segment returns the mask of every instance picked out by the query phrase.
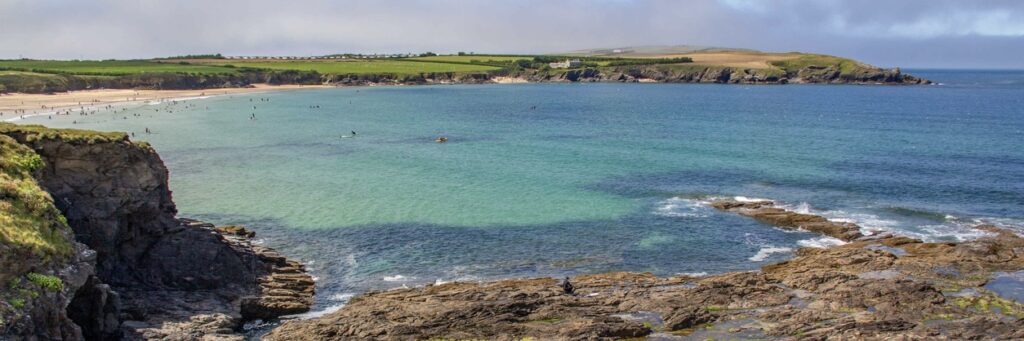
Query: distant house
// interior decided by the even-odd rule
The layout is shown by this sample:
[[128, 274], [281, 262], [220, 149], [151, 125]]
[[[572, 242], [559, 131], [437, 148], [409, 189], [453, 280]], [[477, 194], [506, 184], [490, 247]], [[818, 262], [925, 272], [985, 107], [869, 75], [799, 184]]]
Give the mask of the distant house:
[[548, 64], [552, 68], [576, 68], [581, 66], [582, 62], [578, 59], [574, 59], [570, 60], [568, 59], [562, 62], [553, 62]]

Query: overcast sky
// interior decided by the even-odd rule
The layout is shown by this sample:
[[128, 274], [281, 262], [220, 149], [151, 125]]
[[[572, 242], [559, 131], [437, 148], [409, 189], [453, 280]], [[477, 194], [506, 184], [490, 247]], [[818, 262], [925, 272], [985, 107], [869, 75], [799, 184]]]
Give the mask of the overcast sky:
[[806, 51], [846, 56], [881, 66], [989, 68], [1024, 68], [1024, 1], [1010, 0], [774, 0], [565, 0], [365, 0], [9, 0], [0, 0], [0, 58], [39, 58], [80, 59], [133, 58], [216, 52], [232, 55], [312, 55], [336, 53], [444, 52], [467, 51], [499, 53], [546, 53], [589, 48], [652, 45], [694, 45], [751, 48], [769, 51]]

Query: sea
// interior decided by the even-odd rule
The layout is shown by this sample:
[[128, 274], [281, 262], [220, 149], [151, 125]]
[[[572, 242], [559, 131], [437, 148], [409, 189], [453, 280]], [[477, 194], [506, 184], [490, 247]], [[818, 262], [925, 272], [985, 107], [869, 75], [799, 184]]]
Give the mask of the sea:
[[986, 235], [970, 227], [984, 222], [1024, 232], [1024, 71], [906, 70], [937, 83], [919, 86], [851, 85], [583, 84], [516, 84], [355, 87], [310, 89], [181, 99], [86, 110], [89, 114], [39, 115], [15, 121], [57, 127], [133, 132], [135, 140], [148, 140], [166, 162], [179, 215], [219, 224], [242, 224], [257, 232], [258, 241], [304, 263], [317, 280], [316, 307], [304, 318], [334, 311], [358, 293], [436, 283], [526, 277], [556, 277], [615, 271], [651, 272], [659, 276], [701, 275], [748, 270], [789, 258], [799, 247], [825, 247], [843, 242], [804, 232], [783, 230], [707, 206], [714, 198], [770, 199], [787, 208], [858, 224], [868, 233], [892, 233], [933, 241], [962, 241]]

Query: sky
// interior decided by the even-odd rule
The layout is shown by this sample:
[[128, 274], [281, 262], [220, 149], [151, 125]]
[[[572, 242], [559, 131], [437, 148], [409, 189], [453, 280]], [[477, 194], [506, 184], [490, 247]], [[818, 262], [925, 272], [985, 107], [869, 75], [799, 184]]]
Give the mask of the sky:
[[339, 53], [473, 52], [482, 53], [554, 53], [579, 49], [658, 45], [691, 45], [748, 48], [775, 52], [794, 51], [822, 53], [849, 57], [880, 66], [916, 68], [1024, 68], [1024, 1], [1009, 0], [611, 0], [174, 0], [0, 0], [0, 58], [73, 59], [144, 58], [187, 54], [220, 53], [227, 55], [317, 55]]

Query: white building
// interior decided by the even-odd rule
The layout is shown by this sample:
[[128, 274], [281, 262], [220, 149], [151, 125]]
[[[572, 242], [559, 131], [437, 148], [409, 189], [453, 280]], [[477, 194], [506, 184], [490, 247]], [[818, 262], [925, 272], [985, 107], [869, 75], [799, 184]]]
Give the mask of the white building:
[[579, 59], [574, 59], [570, 60], [568, 59], [563, 62], [553, 62], [548, 64], [552, 68], [574, 68], [579, 67], [583, 64], [582, 63]]

